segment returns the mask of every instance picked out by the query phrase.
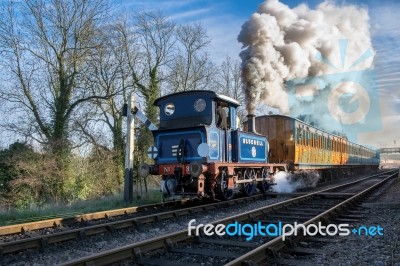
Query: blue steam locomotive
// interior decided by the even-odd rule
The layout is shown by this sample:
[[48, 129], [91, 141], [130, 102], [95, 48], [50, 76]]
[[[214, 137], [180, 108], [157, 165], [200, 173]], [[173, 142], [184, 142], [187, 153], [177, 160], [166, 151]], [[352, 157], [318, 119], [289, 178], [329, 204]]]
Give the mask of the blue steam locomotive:
[[[139, 172], [143, 176], [149, 173], [162, 176], [162, 191], [165, 198], [172, 199], [178, 197], [202, 197], [207, 196], [224, 200], [229, 199], [239, 192], [249, 195], [257, 189], [267, 193], [273, 180], [271, 175], [277, 171], [286, 171], [286, 163], [268, 164], [268, 155], [269, 145], [266, 137], [255, 132], [253, 123], [247, 132], [239, 130], [235, 109], [241, 104], [232, 98], [209, 91], [186, 91], [165, 96], [158, 99], [154, 102], [160, 109], [160, 124], [158, 129], [153, 131], [154, 141], [154, 146], [150, 149], [153, 153], [155, 164], [151, 166], [141, 164]], [[250, 116], [249, 121], [254, 123], [254, 116]], [[158, 151], [155, 157], [153, 151]]]

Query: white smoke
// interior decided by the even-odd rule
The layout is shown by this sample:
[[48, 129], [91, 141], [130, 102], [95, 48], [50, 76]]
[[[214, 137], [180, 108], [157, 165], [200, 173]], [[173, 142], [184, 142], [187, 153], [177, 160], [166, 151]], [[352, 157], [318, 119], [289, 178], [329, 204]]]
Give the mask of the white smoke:
[[280, 193], [290, 193], [297, 190], [297, 189], [315, 187], [320, 179], [320, 175], [315, 171], [299, 172], [292, 174], [287, 172], [281, 171], [274, 175], [274, 182], [277, 185], [272, 186], [272, 191]]
[[[243, 86], [246, 98], [247, 111], [254, 114], [257, 104], [264, 102], [273, 107], [279, 108], [282, 113], [288, 114], [290, 108], [291, 112], [297, 106], [289, 106], [287, 92], [285, 88], [285, 81], [293, 79], [341, 72], [345, 69], [351, 67], [351, 70], [359, 70], [369, 68], [373, 61], [373, 56], [353, 66], [364, 52], [371, 48], [371, 41], [368, 11], [363, 7], [345, 4], [336, 5], [331, 1], [327, 1], [317, 6], [315, 10], [310, 9], [307, 5], [302, 4], [292, 9], [276, 0], [267, 0], [259, 6], [257, 12], [252, 15], [249, 20], [245, 22], [238, 37], [238, 41], [242, 43], [244, 49], [240, 54], [242, 61], [242, 74]], [[313, 95], [330, 86], [329, 81], [319, 81], [318, 87], [307, 89], [311, 96], [305, 101], [313, 101]], [[346, 38], [348, 44], [344, 62], [343, 63], [338, 41]], [[320, 119], [324, 116], [319, 113]], [[326, 107], [326, 102], [321, 102]], [[318, 107], [313, 111], [318, 112]]]

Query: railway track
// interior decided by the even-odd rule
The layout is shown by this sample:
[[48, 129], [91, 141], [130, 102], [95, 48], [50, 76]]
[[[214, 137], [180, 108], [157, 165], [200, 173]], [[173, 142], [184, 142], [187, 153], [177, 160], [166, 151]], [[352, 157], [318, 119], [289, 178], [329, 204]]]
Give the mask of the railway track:
[[[195, 203], [191, 201], [170, 202], [118, 209], [86, 214], [82, 214], [70, 217], [61, 217], [26, 223], [0, 227], [0, 260], [3, 255], [11, 254], [28, 249], [36, 249], [43, 250], [51, 245], [67, 241], [84, 239], [89, 236], [99, 235], [105, 233], [114, 233], [116, 230], [138, 228], [145, 224], [160, 222], [169, 219], [174, 219], [183, 216], [236, 205], [238, 204], [260, 200], [278, 195], [275, 193], [268, 193], [264, 195], [259, 194], [233, 200], [202, 205], [199, 202]], [[285, 196], [295, 197], [307, 194], [303, 192], [301, 193], [289, 193]]]
[[[44, 229], [53, 229], [62, 228], [63, 231], [68, 225], [78, 224], [87, 226], [92, 222], [109, 222], [114, 219], [120, 219], [132, 218], [138, 215], [148, 215], [153, 213], [162, 212], [169, 209], [173, 210], [177, 208], [185, 208], [183, 207], [198, 205], [198, 202], [186, 200], [174, 201], [138, 206], [116, 209], [84, 214], [82, 213], [65, 214], [54, 217], [54, 216], [37, 217], [32, 221], [27, 222], [24, 220], [20, 220], [10, 225], [0, 226], [0, 237], [15, 234], [27, 234], [29, 238], [29, 232]], [[293, 197], [308, 194], [305, 192], [297, 192], [293, 193], [279, 193], [279, 195], [275, 193], [266, 193], [265, 196], [289, 196]], [[260, 198], [256, 195], [248, 197], [251, 200]], [[241, 202], [243, 199], [234, 199], [233, 202]], [[2, 242], [0, 238], [0, 244]]]
[[66, 226], [73, 224], [95, 221], [113, 219], [120, 217], [127, 217], [136, 215], [149, 214], [155, 212], [159, 212], [166, 209], [186, 206], [188, 202], [187, 200], [180, 201], [168, 202], [130, 207], [83, 214], [69, 214], [59, 215], [55, 217], [38, 217], [33, 221], [11, 224], [13, 225], [0, 226], [0, 237], [13, 234], [24, 234], [36, 230]]
[[[26, 234], [29, 229], [33, 231], [31, 235], [26, 235], [27, 238], [0, 243], [0, 255], [5, 255], [29, 249], [38, 249], [42, 250], [46, 248], [50, 245], [66, 241], [81, 239], [91, 236], [112, 232], [123, 229], [140, 227], [141, 225], [154, 223], [170, 219], [174, 219], [186, 215], [210, 211], [215, 209], [227, 207], [243, 203], [255, 201], [267, 198], [267, 195], [258, 194], [247, 197], [239, 198], [227, 201], [219, 202], [208, 204], [194, 204], [195, 206], [185, 207], [184, 203], [179, 203], [179, 208], [172, 208], [178, 203], [162, 204], [155, 204], [143, 206], [88, 214], [69, 218], [66, 222], [64, 218], [52, 219], [30, 223], [20, 224], [4, 227], [0, 227], [0, 236], [7, 237], [12, 237], [12, 234]], [[55, 228], [59, 232], [48, 233], [48, 228]], [[86, 222], [103, 220], [97, 224], [90, 225]], [[120, 219], [113, 221], [107, 220], [112, 217]], [[129, 213], [138, 215], [134, 217], [128, 217]], [[46, 230], [40, 232], [41, 236], [34, 230]], [[67, 223], [76, 227], [66, 227]], [[171, 209], [167, 211], [163, 210], [167, 207]]]
[[[260, 263], [286, 263], [277, 259], [277, 253], [283, 249], [287, 252], [298, 253], [317, 252], [314, 250], [310, 250], [293, 247], [293, 242], [298, 240], [302, 234], [295, 237], [288, 237], [285, 242], [282, 236], [274, 237], [256, 236], [250, 241], [245, 241], [243, 237], [210, 237], [189, 235], [188, 229], [103, 252], [68, 262], [63, 265], [101, 265], [121, 262], [144, 265], [198, 265], [202, 262], [202, 265], [250, 265]], [[356, 181], [296, 197], [282, 202], [267, 206], [238, 215], [232, 216], [212, 223], [213, 225], [222, 224], [226, 225], [234, 223], [256, 223], [260, 221], [264, 223], [275, 223], [280, 220], [283, 224], [301, 223], [306, 226], [320, 222], [325, 222], [333, 220], [337, 222], [351, 222], [362, 216], [363, 212], [357, 207], [360, 201], [373, 191], [398, 174], [397, 170], [375, 175]], [[314, 238], [308, 241], [329, 241], [325, 239]]]

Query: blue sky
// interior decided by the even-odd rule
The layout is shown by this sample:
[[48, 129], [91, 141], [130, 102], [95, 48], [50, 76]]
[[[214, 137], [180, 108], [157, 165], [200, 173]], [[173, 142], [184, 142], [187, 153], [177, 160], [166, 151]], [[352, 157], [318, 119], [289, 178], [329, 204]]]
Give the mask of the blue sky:
[[[379, 94], [383, 126], [381, 131], [368, 133], [361, 137], [360, 142], [372, 143], [377, 146], [390, 146], [394, 139], [400, 144], [400, 137], [397, 136], [400, 129], [400, 32], [398, 21], [400, 11], [400, 1], [376, 1], [372, 0], [364, 1], [344, 0], [342, 1], [331, 1], [337, 4], [355, 4], [360, 5], [368, 9], [370, 17], [373, 48], [376, 53], [374, 64], [377, 75], [377, 87]], [[228, 55], [239, 60], [240, 46], [236, 39], [244, 22], [253, 14], [262, 0], [223, 0], [219, 1], [211, 0], [137, 0], [116, 0], [122, 7], [128, 11], [150, 10], [159, 9], [179, 23], [186, 23], [201, 22], [206, 29], [212, 41], [209, 47], [210, 53], [215, 62], [220, 62]], [[314, 0], [302, 1], [292, 0], [288, 1], [282, 0], [282, 2], [290, 7], [294, 7], [305, 2], [309, 7], [314, 8], [323, 1]]]
[[[262, 0], [222, 0], [220, 1], [208, 0], [120, 0], [114, 0], [119, 4], [128, 12], [144, 10], [159, 9], [179, 23], [184, 23], [201, 22], [206, 29], [212, 40], [210, 48], [214, 60], [219, 61], [226, 55], [239, 59], [240, 46], [236, 39], [240, 31], [242, 25], [255, 11]], [[390, 1], [386, 0], [380, 1], [373, 0], [365, 1], [359, 1], [349, 0], [347, 1], [332, 1], [339, 4], [344, 3], [361, 5], [368, 8], [371, 19], [371, 30], [373, 38], [374, 49], [377, 53], [376, 62], [380, 68], [376, 70], [381, 74], [386, 74], [390, 73], [397, 68], [400, 72], [400, 30], [397, 24], [400, 12], [400, 1]], [[300, 1], [296, 0], [284, 1], [280, 1], [292, 8], [304, 2], [313, 9], [323, 1], [313, 0]]]
[[[382, 116], [383, 127], [381, 131], [368, 133], [361, 137], [361, 143], [372, 143], [379, 147], [391, 146], [395, 139], [400, 143], [400, 91], [400, 29], [398, 22], [400, 11], [400, 1], [383, 0], [379, 1], [374, 0], [360, 1], [351, 0], [343, 1], [332, 1], [339, 4], [345, 3], [361, 5], [368, 8], [371, 21], [371, 28], [373, 47], [376, 52], [375, 61], [375, 70], [377, 74], [377, 83]], [[220, 63], [228, 55], [235, 59], [240, 60], [239, 55], [242, 46], [236, 40], [243, 24], [256, 10], [262, 0], [222, 0], [218, 1], [212, 0], [113, 0], [127, 15], [142, 10], [160, 10], [179, 24], [199, 22], [206, 28], [211, 40], [209, 51], [214, 61]], [[305, 2], [309, 7], [314, 8], [323, 1], [315, 0], [307, 0], [303, 1], [293, 0], [288, 1], [282, 0], [282, 2], [290, 7], [294, 7]], [[4, 144], [0, 140], [0, 146]]]

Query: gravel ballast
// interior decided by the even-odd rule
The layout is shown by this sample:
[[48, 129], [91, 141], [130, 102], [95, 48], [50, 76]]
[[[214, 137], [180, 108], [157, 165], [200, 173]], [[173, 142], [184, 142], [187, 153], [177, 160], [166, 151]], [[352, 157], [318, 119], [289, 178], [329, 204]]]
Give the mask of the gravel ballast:
[[347, 236], [338, 236], [329, 238], [339, 240], [340, 243], [319, 244], [319, 248], [326, 251], [327, 255], [319, 255], [303, 258], [303, 261], [307, 261], [313, 265], [362, 265], [400, 265], [400, 179], [398, 177], [383, 193], [380, 197], [374, 198], [372, 203], [368, 199], [364, 206], [363, 211], [369, 213], [364, 215], [365, 217], [356, 222], [350, 223], [350, 228], [358, 228], [362, 226], [368, 227], [373, 226], [379, 226], [383, 228], [383, 236], [378, 235], [374, 236], [364, 234], [360, 235], [352, 233]]
[[176, 220], [167, 220], [142, 226], [138, 229], [118, 230], [113, 233], [102, 234], [77, 241], [70, 241], [57, 244], [51, 245], [43, 252], [32, 250], [25, 251], [20, 254], [6, 255], [0, 263], [7, 265], [41, 265], [58, 264], [85, 256], [130, 244], [185, 229], [187, 229], [188, 223], [191, 219], [196, 219], [196, 223], [208, 223], [231, 216], [289, 199], [286, 197], [279, 197], [244, 203], [234, 206], [227, 207], [191, 215], [183, 216]]
[[[209, 211], [206, 213], [203, 212], [180, 217], [176, 220], [168, 220], [162, 221], [148, 225], [144, 225], [138, 229], [134, 228], [122, 230], [111, 233], [103, 234], [76, 241], [63, 242], [55, 245], [51, 245], [43, 252], [32, 250], [27, 251], [17, 254], [4, 256], [0, 264], [9, 265], [42, 265], [57, 264], [89, 255], [156, 237], [166, 234], [175, 232], [183, 229], [187, 229], [188, 222], [192, 219], [196, 219], [196, 223], [207, 223], [252, 210], [282, 201], [288, 199], [287, 197], [279, 197], [238, 204], [238, 205]], [[384, 217], [391, 217], [388, 222], [396, 224], [395, 216], [398, 222], [399, 220], [398, 209], [396, 215], [396, 210], [386, 210], [390, 213], [378, 213], [375, 223], [382, 222], [381, 226], [385, 228], [390, 228], [399, 234], [399, 227], [394, 227], [390, 224], [383, 224]], [[329, 258], [316, 256], [311, 259], [314, 263], [330, 264]], [[359, 237], [354, 240], [360, 242], [369, 249], [369, 245], [365, 245], [365, 239], [370, 240], [373, 238], [367, 238]], [[343, 244], [327, 246], [327, 247], [340, 250]], [[358, 253], [354, 250], [348, 254], [355, 256]], [[386, 192], [396, 193], [392, 188]], [[350, 235], [345, 242], [351, 242]], [[378, 249], [374, 244], [370, 249]], [[388, 231], [388, 236], [393, 234]], [[354, 264], [342, 264], [345, 265], [355, 265]], [[385, 260], [389, 258], [385, 255]], [[341, 260], [336, 261], [341, 264]], [[361, 222], [368, 225], [365, 221]], [[391, 241], [388, 245], [393, 244]], [[388, 246], [383, 245], [386, 249]], [[365, 255], [360, 256], [365, 257]]]

